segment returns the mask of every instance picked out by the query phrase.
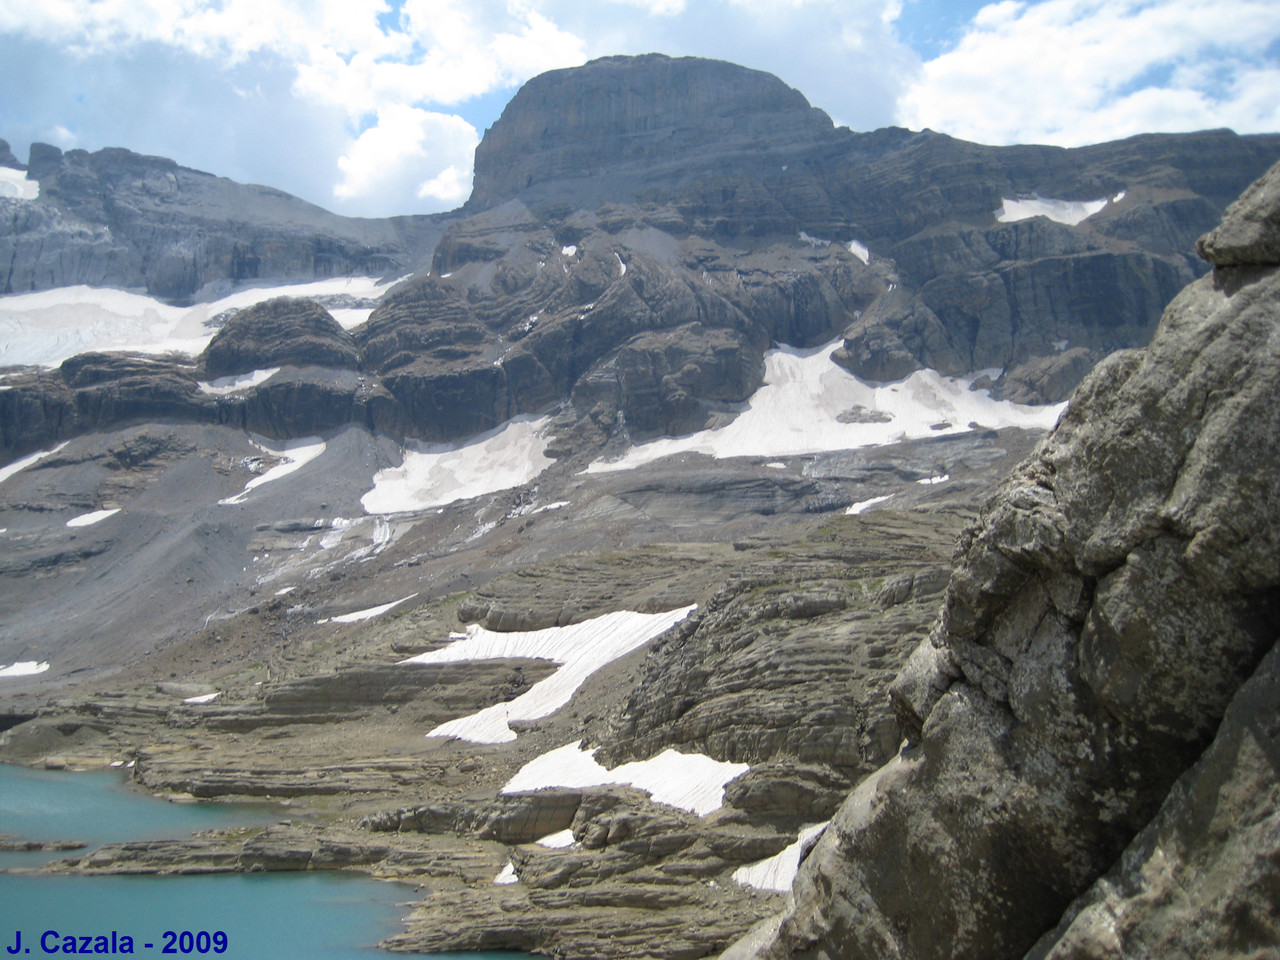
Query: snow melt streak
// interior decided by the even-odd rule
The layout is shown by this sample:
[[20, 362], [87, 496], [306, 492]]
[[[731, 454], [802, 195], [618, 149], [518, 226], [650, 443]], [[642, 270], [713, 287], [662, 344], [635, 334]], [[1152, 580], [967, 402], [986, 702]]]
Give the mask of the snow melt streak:
[[[677, 438], [665, 438], [634, 447], [619, 460], [590, 464], [588, 474], [630, 469], [673, 454], [699, 453], [719, 458], [744, 456], [779, 457], [887, 444], [903, 440], [967, 432], [973, 422], [989, 428], [1014, 427], [1049, 429], [1055, 424], [1064, 405], [1038, 407], [993, 400], [986, 391], [969, 391], [969, 381], [944, 377], [933, 370], [918, 370], [901, 382], [877, 385], [861, 381], [828, 358], [837, 341], [809, 351], [785, 347], [766, 353], [765, 382], [735, 419], [724, 427]], [[840, 422], [839, 415], [858, 407], [889, 415], [887, 422]], [[941, 421], [950, 426], [934, 429]]]
[[608, 771], [593, 758], [596, 750], [582, 751], [577, 741], [543, 754], [526, 764], [502, 789], [503, 794], [531, 791], [551, 787], [579, 788], [611, 784], [629, 785], [648, 792], [654, 801], [677, 807], [704, 816], [722, 807], [725, 785], [749, 770], [749, 765], [721, 762], [700, 754], [685, 754], [669, 749], [648, 760], [631, 762]]
[[534, 685], [518, 698], [442, 724], [430, 731], [427, 736], [449, 736], [480, 743], [503, 743], [516, 739], [507, 721], [543, 718], [564, 706], [590, 675], [608, 663], [643, 645], [689, 615], [696, 608], [692, 606], [658, 614], [645, 614], [626, 611], [612, 613], [577, 624], [534, 631], [498, 633], [474, 624], [467, 627], [466, 639], [401, 662], [406, 663], [436, 663], [480, 660], [527, 658], [552, 660], [563, 664], [559, 670]]

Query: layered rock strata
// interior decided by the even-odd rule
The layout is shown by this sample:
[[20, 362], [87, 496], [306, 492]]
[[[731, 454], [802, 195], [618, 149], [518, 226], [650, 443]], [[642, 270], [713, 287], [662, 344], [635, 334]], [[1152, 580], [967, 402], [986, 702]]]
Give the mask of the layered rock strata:
[[[1275, 940], [1266, 886], [1275, 884], [1273, 812], [1254, 805], [1274, 792], [1273, 735], [1259, 692], [1274, 680], [1266, 667], [1250, 681], [1280, 630], [1280, 541], [1273, 439], [1280, 426], [1280, 359], [1273, 336], [1280, 311], [1280, 265], [1273, 252], [1280, 169], [1272, 168], [1200, 245], [1216, 270], [1185, 289], [1170, 306], [1149, 349], [1112, 356], [1079, 387], [1054, 434], [1001, 487], [978, 522], [961, 538], [939, 623], [895, 682], [894, 707], [908, 734], [908, 748], [855, 789], [800, 873], [792, 907], [777, 923], [728, 955], [783, 956], [1019, 957], [1058, 921], [1069, 903], [1114, 864], [1115, 873], [1091, 892], [1037, 956], [1126, 956], [1143, 944], [1194, 945], [1228, 952]], [[1236, 867], [1262, 885], [1247, 894], [1245, 881], [1218, 882]], [[1209, 812], [1235, 806], [1242, 818], [1238, 829]], [[1224, 831], [1211, 842], [1200, 829]]]

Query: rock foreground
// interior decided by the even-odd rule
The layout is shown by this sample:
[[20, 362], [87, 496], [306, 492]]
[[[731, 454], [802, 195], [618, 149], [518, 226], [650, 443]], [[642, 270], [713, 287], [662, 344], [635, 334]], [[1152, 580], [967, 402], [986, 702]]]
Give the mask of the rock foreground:
[[1275, 643], [1280, 622], [1280, 549], [1275, 437], [1280, 426], [1280, 358], [1274, 334], [1280, 317], [1280, 259], [1273, 254], [1280, 203], [1280, 168], [1271, 169], [1202, 244], [1215, 273], [1191, 285], [1170, 305], [1149, 348], [1111, 356], [1077, 390], [1055, 432], [1001, 486], [977, 523], [962, 536], [939, 622], [894, 684], [894, 704], [910, 736], [902, 754], [856, 787], [802, 869], [788, 910], [775, 926], [727, 955], [761, 956], [1046, 957], [1262, 955], [1278, 945], [1276, 756]]

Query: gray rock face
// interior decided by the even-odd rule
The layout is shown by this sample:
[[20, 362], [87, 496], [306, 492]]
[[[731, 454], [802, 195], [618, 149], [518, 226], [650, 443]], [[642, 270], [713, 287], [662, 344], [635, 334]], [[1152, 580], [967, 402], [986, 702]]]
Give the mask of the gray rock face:
[[[1204, 840], [1195, 812], [1254, 802], [1243, 793], [1274, 790], [1275, 773], [1247, 705], [1261, 702], [1245, 683], [1280, 633], [1280, 546], [1274, 435], [1280, 427], [1280, 363], [1272, 336], [1280, 313], [1280, 262], [1261, 267], [1223, 268], [1188, 287], [1168, 308], [1150, 348], [1106, 359], [1078, 389], [1056, 431], [1000, 488], [979, 522], [962, 537], [939, 623], [894, 686], [894, 704], [911, 746], [854, 791], [800, 873], [791, 913], [753, 949], [760, 956], [1021, 957], [1147, 824], [1152, 824], [1110, 880], [1082, 904], [1059, 949], [1049, 942], [1042, 956], [1116, 956], [1116, 946], [1200, 944], [1217, 951], [1266, 938], [1270, 921], [1247, 921], [1268, 908], [1268, 900], [1235, 880], [1224, 890], [1203, 873], [1190, 880], [1198, 861], [1224, 874], [1237, 869], [1274, 887], [1276, 863], [1232, 836]], [[1275, 216], [1275, 194], [1261, 218], [1254, 203], [1232, 208], [1220, 237]], [[1155, 895], [1165, 868], [1193, 883], [1172, 906]], [[1213, 739], [1220, 739], [1177, 791], [1172, 785]], [[1183, 839], [1155, 854], [1152, 837], [1172, 832]], [[1218, 728], [1234, 697], [1238, 719]], [[1231, 908], [1221, 920], [1210, 920], [1210, 904]], [[1179, 917], [1204, 925], [1174, 934]], [[1264, 670], [1254, 684], [1274, 682]]]
[[183, 167], [163, 158], [141, 156], [122, 149], [61, 151], [47, 144], [33, 144], [27, 176], [41, 181], [40, 197], [35, 201], [0, 200], [0, 262], [7, 264], [0, 281], [0, 292], [13, 293], [76, 284], [141, 288], [164, 299], [188, 299], [206, 285], [252, 279], [295, 279], [349, 275], [380, 275], [414, 268], [440, 230], [432, 217], [407, 217], [376, 221], [341, 217], [268, 187], [242, 185]]
[[1280, 173], [1274, 168], [1250, 186], [1241, 197], [1229, 207], [1220, 226], [1198, 241], [1197, 248], [1201, 256], [1216, 266], [1272, 265], [1280, 261], [1280, 204], [1275, 200], [1280, 189]]
[[651, 54], [643, 57], [608, 57], [582, 67], [548, 72], [526, 83], [486, 135], [476, 153], [475, 186], [467, 210], [484, 210], [549, 183], [556, 186], [543, 196], [556, 196], [567, 179], [586, 181], [602, 176], [611, 181], [606, 187], [582, 182], [589, 200], [624, 200], [649, 194], [671, 195], [677, 187], [704, 179], [716, 166], [758, 175], [805, 156], [815, 146], [840, 140], [828, 116], [810, 106], [802, 95], [771, 75], [722, 62]]

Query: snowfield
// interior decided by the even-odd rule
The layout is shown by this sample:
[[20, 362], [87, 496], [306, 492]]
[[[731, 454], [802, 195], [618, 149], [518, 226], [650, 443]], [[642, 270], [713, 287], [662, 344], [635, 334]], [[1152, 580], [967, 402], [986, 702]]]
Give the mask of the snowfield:
[[740, 884], [760, 889], [784, 892], [790, 890], [796, 876], [805, 846], [824, 831], [830, 821], [803, 827], [799, 833], [797, 840], [773, 857], [736, 869], [731, 878]]
[[32, 676], [42, 673], [48, 670], [50, 666], [49, 662], [26, 661], [20, 661], [6, 667], [0, 667], [0, 678]]
[[463, 443], [447, 444], [423, 444], [406, 449], [402, 466], [379, 470], [374, 477], [374, 487], [362, 497], [361, 504], [368, 514], [383, 514], [416, 511], [523, 485], [536, 477], [552, 462], [544, 453], [551, 438], [545, 434], [551, 418], [516, 417], [498, 428]]
[[[1065, 405], [1029, 406], [991, 399], [987, 391], [969, 391], [970, 380], [945, 377], [930, 369], [916, 371], [901, 382], [878, 384], [862, 381], [834, 363], [829, 356], [840, 340], [805, 351], [785, 346], [765, 354], [765, 382], [747, 402], [742, 412], [726, 426], [676, 438], [663, 438], [633, 447], [618, 460], [593, 462], [586, 470], [587, 474], [631, 469], [674, 454], [695, 453], [720, 458], [745, 456], [773, 458], [882, 445], [904, 440], [968, 432], [974, 423], [985, 428], [1014, 427], [1052, 429]], [[888, 416], [885, 422], [840, 422], [841, 414], [859, 409]]]
[[[1038, 216], [1043, 216], [1065, 225], [1074, 226], [1105, 208], [1111, 201], [1107, 198], [1089, 201], [1069, 201], [1036, 196], [1030, 198], [1014, 199], [1002, 198], [1002, 209], [996, 212], [997, 221], [1004, 223], [1014, 222]], [[1117, 203], [1124, 196], [1123, 191], [1114, 198]]]
[[316, 623], [321, 624], [329, 622], [340, 623], [354, 623], [374, 618], [417, 596], [416, 592], [405, 597], [388, 603], [319, 621]]
[[580, 750], [580, 741], [575, 741], [541, 755], [523, 766], [502, 789], [504, 795], [553, 787], [579, 788], [612, 784], [627, 785], [648, 792], [654, 801], [687, 810], [704, 817], [723, 806], [724, 786], [750, 769], [749, 764], [720, 762], [701, 754], [687, 754], [668, 749], [650, 759], [623, 764], [609, 771], [593, 759], [597, 749]]
[[533, 631], [494, 632], [475, 624], [467, 626], [465, 637], [447, 646], [400, 662], [410, 664], [531, 658], [560, 662], [560, 669], [537, 683], [519, 697], [441, 724], [429, 732], [427, 736], [455, 737], [478, 743], [501, 743], [516, 740], [508, 720], [532, 720], [547, 716], [564, 706], [587, 678], [606, 664], [647, 643], [689, 615], [697, 607], [691, 606], [652, 615], [621, 610], [576, 624]]
[[23, 200], [33, 200], [39, 198], [39, 181], [27, 179], [25, 171], [4, 166], [0, 166], [0, 197]]
[[39, 451], [14, 461], [6, 466], [0, 468], [0, 483], [1, 483], [30, 466], [49, 456], [53, 455], [63, 449], [69, 441], [65, 441], [46, 451]]
[[65, 525], [70, 528], [75, 528], [93, 525], [119, 513], [121, 508], [114, 508], [110, 509], [104, 509], [81, 515], [67, 521]]
[[212, 381], [198, 381], [199, 390], [207, 395], [220, 396], [226, 396], [252, 388], [266, 381], [282, 368], [276, 367], [251, 371], [246, 374], [233, 375], [219, 378]]
[[272, 482], [297, 471], [323, 453], [328, 444], [316, 437], [308, 437], [286, 443], [282, 449], [271, 449], [262, 438], [255, 438], [251, 441], [255, 447], [270, 455], [283, 461], [248, 482], [240, 494], [217, 501], [223, 505], [242, 504], [252, 490], [264, 484]]
[[[355, 277], [243, 289], [215, 301], [177, 308], [140, 293], [81, 285], [0, 297], [0, 365], [36, 364], [54, 367], [70, 356], [88, 351], [134, 351], [148, 353], [178, 352], [196, 356], [204, 349], [217, 330], [209, 322], [220, 315], [280, 296], [311, 297], [349, 296], [357, 300], [377, 300], [395, 285], [369, 277]], [[347, 329], [366, 321], [373, 307], [331, 310], [336, 320]]]

